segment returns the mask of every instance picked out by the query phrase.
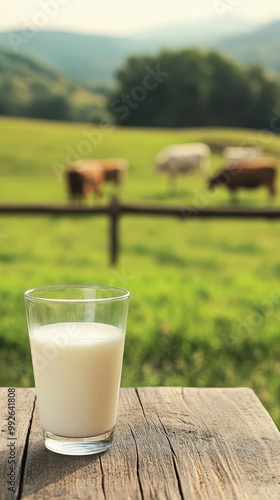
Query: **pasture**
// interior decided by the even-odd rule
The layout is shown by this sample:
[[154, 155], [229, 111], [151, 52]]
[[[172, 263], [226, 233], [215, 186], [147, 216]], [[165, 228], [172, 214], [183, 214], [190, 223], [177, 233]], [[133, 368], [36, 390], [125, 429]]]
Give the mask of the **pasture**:
[[[185, 222], [164, 218], [126, 216], [121, 222], [122, 250], [118, 267], [114, 269], [109, 266], [107, 244], [108, 221], [105, 217], [87, 218], [24, 216], [0, 216], [0, 335], [1, 385], [30, 386], [33, 382], [23, 299], [23, 290], [44, 284], [75, 283], [100, 283], [126, 287], [131, 291], [131, 297], [122, 385], [251, 386], [280, 426], [280, 348], [279, 335], [280, 313], [280, 292], [279, 223], [262, 221], [210, 221], [190, 220]], [[90, 157], [125, 157], [131, 162], [128, 179], [119, 196], [126, 201], [183, 206], [187, 204], [229, 206], [229, 193], [223, 188], [209, 195], [203, 179], [197, 175], [181, 176], [176, 190], [169, 191], [166, 176], [154, 173], [154, 158], [157, 152], [166, 145], [193, 141], [239, 145], [245, 142], [266, 148], [266, 153], [280, 156], [280, 138], [274, 136], [264, 143], [257, 131], [205, 129], [182, 130], [90, 129], [88, 124], [68, 124], [2, 119], [0, 123], [1, 142], [0, 161], [0, 202], [25, 202], [66, 203], [66, 194], [61, 167], [66, 161], [66, 157], [87, 150]], [[239, 193], [240, 204], [251, 206], [271, 206], [267, 192], [262, 190]], [[223, 159], [217, 151], [212, 156], [213, 170], [223, 166]], [[114, 190], [110, 184], [101, 203], [106, 203]], [[278, 207], [280, 199], [280, 176], [278, 176], [279, 194], [274, 203]], [[87, 138], [89, 134], [95, 139], [95, 147]]]

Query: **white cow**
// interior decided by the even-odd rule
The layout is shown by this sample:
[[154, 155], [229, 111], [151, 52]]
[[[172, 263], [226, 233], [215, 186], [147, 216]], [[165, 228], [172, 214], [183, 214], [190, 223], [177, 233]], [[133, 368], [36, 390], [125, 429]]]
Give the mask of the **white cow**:
[[211, 164], [210, 159], [211, 151], [208, 145], [201, 143], [193, 143], [191, 144], [172, 145], [165, 148], [158, 153], [155, 160], [156, 166], [156, 170], [159, 172], [167, 172], [169, 175], [171, 183], [174, 185], [177, 175], [193, 171], [199, 171], [202, 175], [207, 176], [211, 173]]
[[226, 160], [230, 161], [251, 160], [258, 158], [262, 156], [262, 149], [259, 147], [247, 146], [249, 147], [227, 147], [223, 150], [223, 154], [226, 159]]

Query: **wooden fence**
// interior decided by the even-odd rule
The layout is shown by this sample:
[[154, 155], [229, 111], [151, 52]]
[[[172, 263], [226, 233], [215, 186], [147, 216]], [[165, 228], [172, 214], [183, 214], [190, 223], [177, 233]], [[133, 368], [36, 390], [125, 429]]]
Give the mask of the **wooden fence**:
[[128, 214], [134, 215], [165, 216], [172, 216], [187, 221], [193, 218], [230, 219], [261, 219], [276, 220], [280, 219], [280, 208], [247, 208], [235, 206], [231, 207], [215, 207], [203, 208], [179, 205], [175, 207], [168, 206], [141, 205], [124, 203], [114, 196], [108, 205], [104, 205], [89, 207], [65, 206], [61, 205], [23, 204], [0, 204], [0, 215], [29, 215], [34, 216], [41, 215], [71, 216], [78, 217], [107, 215], [110, 221], [109, 230], [110, 260], [111, 264], [116, 265], [118, 258], [120, 249], [119, 230], [119, 223], [121, 216]]

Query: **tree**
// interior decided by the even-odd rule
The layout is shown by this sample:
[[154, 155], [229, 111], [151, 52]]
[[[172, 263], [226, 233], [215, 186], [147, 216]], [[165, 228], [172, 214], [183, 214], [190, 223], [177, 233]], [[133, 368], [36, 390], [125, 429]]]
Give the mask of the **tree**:
[[184, 50], [176, 52], [163, 52], [155, 56], [137, 57], [130, 58], [122, 69], [117, 73], [118, 89], [111, 97], [108, 107], [119, 125], [131, 126], [178, 127], [207, 126], [266, 127], [269, 114], [280, 101], [280, 80], [268, 78], [262, 69], [243, 67], [216, 52], [205, 53], [195, 50]]
[[209, 68], [208, 89], [208, 101], [207, 105], [208, 113], [208, 125], [221, 126], [227, 126], [242, 127], [248, 125], [248, 116], [250, 109], [250, 89], [247, 81], [246, 74], [242, 67], [216, 53], [212, 52], [205, 57]]
[[248, 69], [247, 74], [250, 89], [251, 99], [251, 106], [250, 115], [248, 121], [248, 126], [254, 128], [268, 127], [273, 113], [273, 109], [279, 107], [279, 84], [277, 80], [268, 77], [260, 66], [254, 66]]
[[0, 86], [0, 115], [9, 115], [13, 109], [14, 105], [14, 88], [11, 79], [5, 77], [1, 79]]
[[64, 96], [58, 95], [56, 96], [51, 96], [47, 98], [43, 97], [38, 99], [38, 97], [34, 98], [28, 110], [28, 116], [33, 118], [37, 118], [51, 120], [65, 120], [69, 119], [69, 104], [67, 99]]

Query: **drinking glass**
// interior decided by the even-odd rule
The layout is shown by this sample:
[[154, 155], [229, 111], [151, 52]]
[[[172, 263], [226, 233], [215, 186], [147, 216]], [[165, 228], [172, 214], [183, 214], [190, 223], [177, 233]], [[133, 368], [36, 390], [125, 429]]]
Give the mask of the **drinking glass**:
[[45, 446], [51, 451], [68, 455], [87, 455], [103, 452], [111, 446], [116, 421], [128, 311], [129, 292], [123, 289], [104, 286], [64, 286], [42, 287], [26, 291], [24, 295], [35, 383], [38, 401], [40, 418]]

